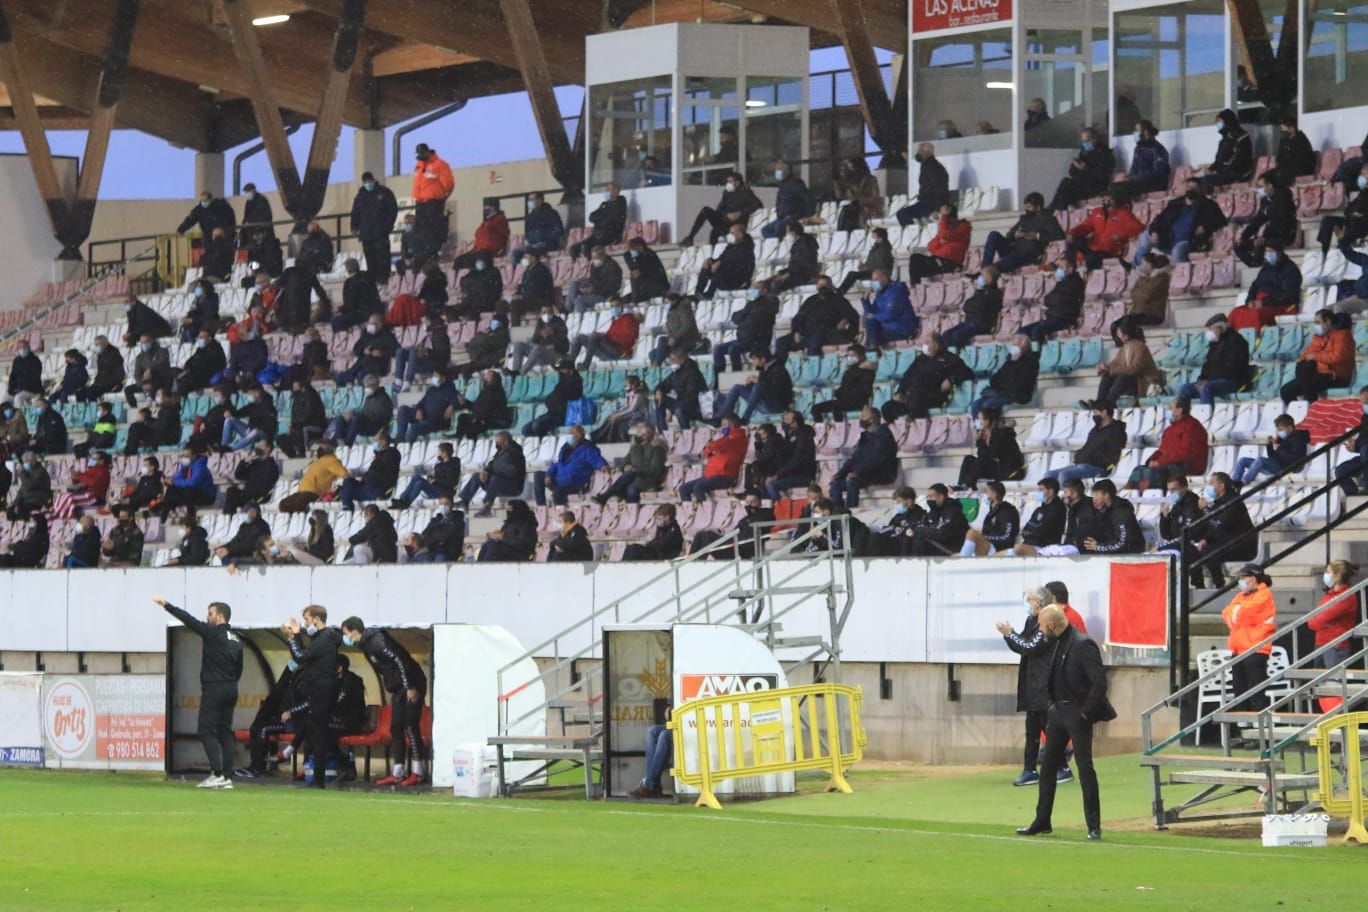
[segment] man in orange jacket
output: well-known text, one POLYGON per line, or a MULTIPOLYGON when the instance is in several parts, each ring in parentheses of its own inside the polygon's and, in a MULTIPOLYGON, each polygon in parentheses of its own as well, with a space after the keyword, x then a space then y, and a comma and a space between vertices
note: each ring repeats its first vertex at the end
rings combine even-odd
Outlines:
POLYGON ((705 502, 708 492, 734 487, 740 474, 748 448, 748 436, 736 413, 729 413, 721 419, 719 435, 704 446, 701 454, 706 460, 702 477, 682 483, 679 493, 681 501, 705 502))
POLYGON ((1122 193, 1114 193, 1103 200, 1102 205, 1092 210, 1087 219, 1067 232, 1069 240, 1065 255, 1077 258, 1081 254, 1088 270, 1100 269, 1104 258, 1123 258, 1132 239, 1139 235, 1145 226, 1134 216, 1128 199, 1122 193))
POLYGON ((1335 328, 1335 313, 1328 309, 1322 309, 1315 314, 1314 337, 1299 357, 1293 379, 1281 388, 1281 397, 1285 406, 1297 398, 1314 401, 1325 391, 1337 387, 1348 387, 1354 375, 1356 346, 1351 328, 1335 328))
POLYGON ((1142 467, 1137 467, 1130 476, 1126 488, 1131 490, 1162 489, 1172 476, 1202 476, 1206 474, 1209 458, 1209 438, 1206 428, 1190 413, 1190 401, 1180 397, 1170 404, 1170 423, 1162 433, 1158 448, 1142 467))
POLYGON ((1237 660, 1230 669, 1233 694, 1246 697, 1231 707, 1232 711, 1255 710, 1267 704, 1262 693, 1249 693, 1266 680, 1268 659, 1272 649, 1272 642, 1259 644, 1275 632, 1277 611, 1270 580, 1258 564, 1250 563, 1242 566, 1237 574, 1239 588, 1235 596, 1222 612, 1222 619, 1229 631, 1228 648, 1237 660))
POLYGON ((415 204, 415 218, 413 248, 415 271, 419 270, 423 262, 437 255, 448 234, 448 227, 445 205, 454 188, 454 180, 450 166, 425 143, 419 143, 415 150, 417 165, 415 169, 412 193, 415 204))

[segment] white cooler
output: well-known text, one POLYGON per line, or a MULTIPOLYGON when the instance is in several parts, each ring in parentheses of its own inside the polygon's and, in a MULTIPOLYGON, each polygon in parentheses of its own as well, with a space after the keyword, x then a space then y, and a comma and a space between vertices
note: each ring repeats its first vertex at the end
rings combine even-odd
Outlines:
POLYGON ((477 742, 468 742, 458 745, 453 752, 453 793, 454 797, 475 798, 489 798, 494 797, 497 779, 497 756, 494 750, 487 745, 477 742))
POLYGON ((1263 816, 1262 843, 1264 847, 1324 847, 1327 842, 1327 833, 1330 817, 1325 814, 1288 814, 1284 815, 1267 815, 1263 816))

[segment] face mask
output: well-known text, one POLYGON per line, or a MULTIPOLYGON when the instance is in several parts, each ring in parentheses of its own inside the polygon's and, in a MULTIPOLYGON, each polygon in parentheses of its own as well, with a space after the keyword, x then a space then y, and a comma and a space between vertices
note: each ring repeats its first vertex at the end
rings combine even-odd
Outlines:
POLYGON ((944 129, 939 129, 936 134, 936 138, 942 140, 949 138, 948 134, 948 130, 944 129))
POLYGON ((429 379, 429 385, 435 388, 441 386, 441 380, 440 376, 434 376, 429 379))
POLYGON ((1368 404, 1364 404, 1363 407, 1363 411, 1365 415, 1368 415, 1368 404))
POLYGON ((202 286, 196 286, 194 290, 194 297, 199 298, 204 296, 204 290, 202 286))
POLYGON ((246 198, 250 201, 255 199, 257 197, 257 193, 254 191, 248 193, 246 198))
POLYGON ((1248 591, 1252 587, 1252 583, 1247 578, 1241 578, 1238 582, 1238 586, 1241 591, 1248 591))
POLYGON ((611 202, 613 198, 611 191, 609 192, 605 192, 603 198, 605 202, 611 202))
POLYGON ((1205 499, 1209 502, 1214 502, 1217 498, 1217 492, 1214 486, 1208 485, 1204 487, 1203 494, 1205 499))
POLYGON ((372 443, 371 446, 372 450, 377 453, 380 452, 381 447, 378 441, 372 443))
POLYGON ((1166 494, 1165 499, 1166 503, 1172 506, 1176 506, 1181 499, 1181 494, 1176 491, 1171 491, 1166 494))
POLYGON ((1007 347, 1007 352, 1010 359, 1014 360, 1019 359, 1022 353, 1021 347, 1015 344, 1009 344, 1007 347))
POLYGON ((929 344, 923 344, 920 348, 920 350, 923 355, 930 356, 931 354, 931 348, 929 344))
POLYGON ((351 647, 356 646, 357 640, 343 633, 342 640, 342 644, 347 647, 351 647))
POLYGON ((603 264, 603 260, 599 259, 593 259, 590 264, 592 268, 596 269, 601 267, 603 264))
POLYGON ((201 203, 200 204, 202 208, 208 208, 210 205, 210 201, 201 201, 201 203))
POLYGON ((982 419, 975 419, 974 424, 975 430, 982 431, 985 427, 984 423, 982 419))
POLYGON ((1142 134, 1138 131, 1133 132, 1133 140, 1138 143, 1142 140, 1142 134))
POLYGON ((1313 329, 1314 336, 1323 337, 1328 332, 1325 326, 1321 324, 1316 324, 1313 329))
POLYGON ((907 513, 907 506, 903 504, 897 504, 894 508, 894 515, 902 515, 907 513))
POLYGON ((500 321, 496 319, 490 321, 490 330, 493 331, 498 329, 500 325, 500 321))
POLYGON ((726 242, 729 245, 735 245, 738 241, 735 235, 730 235, 730 233, 727 237, 726 242))
POLYGON ((846 363, 853 366, 859 363, 859 356, 851 354, 846 356, 846 363))
POLYGON ((30 349, 25 348, 21 348, 18 352, 19 357, 28 357, 31 353, 30 349))
POLYGON ((1268 197, 1268 193, 1264 188, 1260 187, 1257 191, 1257 197, 1261 200, 1266 200, 1268 197))
POLYGON ((977 276, 974 282, 975 287, 979 289, 983 289, 986 285, 986 279, 982 276, 977 276))
POLYGON ((737 188, 736 184, 731 182, 725 183, 725 191, 730 193, 731 192, 735 192, 737 188))
POLYGON ((1189 191, 1185 193, 1185 198, 1190 202, 1197 202, 1200 198, 1200 193, 1196 191, 1189 191))
POLYGON ((485 267, 485 263, 482 259, 473 264, 476 271, 484 271, 485 267))
POLYGON ((752 288, 747 290, 746 294, 747 300, 754 301, 761 295, 759 289, 752 288))
POLYGON ((875 280, 871 282, 873 290, 877 292, 881 292, 884 288, 884 283, 880 280, 875 280))
POLYGON ((1211 328, 1205 331, 1205 336, 1208 342, 1213 344, 1218 341, 1219 336, 1217 332, 1211 328))
POLYGON ((106 346, 102 345, 97 345, 93 348, 97 355, 102 354, 105 350, 106 346))
POLYGON ((26 528, 29 533, 32 533, 36 528, 36 523, 30 522, 26 524, 26 528))
POLYGON ((1066 270, 1061 267, 1057 267, 1054 274, 1057 281, 1062 281, 1066 278, 1067 274, 1066 270))
POLYGON ((203 349, 207 344, 206 340, 202 339, 197 339, 195 343, 195 349, 203 349))
POLYGON ((188 467, 191 463, 191 459, 188 457, 180 457, 179 464, 183 467, 188 467))
POLYGON ((1094 146, 1093 141, 1089 140, 1085 140, 1081 142, 1081 147, 1084 152, 1088 152, 1093 150, 1094 146))
POLYGON ((145 476, 150 476, 156 473, 156 469, 151 467, 144 467, 141 473, 145 476))
POLYGON ((1034 500, 1038 503, 1042 504, 1046 502, 1046 497, 1045 492, 1037 490, 1032 496, 1034 500))
POLYGON ((140 343, 139 348, 141 352, 145 353, 150 352, 151 348, 152 348, 151 343, 143 342, 145 343, 140 343))
POLYGON ((1266 263, 1269 265, 1276 265, 1278 262, 1278 253, 1275 251, 1267 251, 1264 258, 1266 263))
POLYGON ((317 626, 311 623, 306 625, 304 629, 306 633, 312 636, 316 634, 318 630, 317 626))
POLYGON ((1328 571, 1323 574, 1322 580, 1323 584, 1326 588, 1333 588, 1335 581, 1333 575, 1328 571))
POLYGON ((368 191, 373 191, 377 185, 373 182, 364 182, 363 185, 364 189, 368 191))
POLYGON ((1357 187, 1361 190, 1368 188, 1368 178, 1363 175, 1359 175, 1356 181, 1357 187))
POLYGON ((277 557, 280 555, 281 551, 280 547, 277 545, 273 545, 269 548, 268 553, 273 557, 277 557))

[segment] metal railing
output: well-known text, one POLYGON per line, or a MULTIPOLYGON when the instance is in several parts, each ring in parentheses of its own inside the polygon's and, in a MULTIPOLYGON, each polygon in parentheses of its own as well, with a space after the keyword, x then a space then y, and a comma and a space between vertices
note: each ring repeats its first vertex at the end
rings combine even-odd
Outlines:
MULTIPOLYGON (((102 269, 90 274, 78 289, 61 298, 42 307, 10 329, 0 333, 0 345, 7 343, 14 338, 37 328, 46 317, 86 295, 103 280, 122 271, 129 272, 132 265, 144 263, 149 263, 151 269, 155 270, 158 256, 158 247, 153 245, 145 247, 134 254, 112 263, 106 264, 102 269)), ((130 275, 130 284, 134 278, 130 275)))

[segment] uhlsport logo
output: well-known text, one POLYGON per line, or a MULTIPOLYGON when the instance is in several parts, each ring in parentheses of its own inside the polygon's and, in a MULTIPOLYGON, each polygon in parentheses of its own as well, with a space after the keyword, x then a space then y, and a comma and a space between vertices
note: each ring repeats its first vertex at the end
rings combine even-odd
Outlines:
POLYGON ((771 674, 681 674, 680 679, 681 701, 721 696, 740 696, 750 693, 762 692, 775 689, 778 685, 778 676, 771 674))
POLYGON ((59 682, 49 693, 44 706, 44 721, 46 738, 61 757, 68 759, 79 757, 87 748, 94 737, 95 715, 91 699, 85 688, 75 681, 67 680, 59 682))

